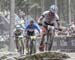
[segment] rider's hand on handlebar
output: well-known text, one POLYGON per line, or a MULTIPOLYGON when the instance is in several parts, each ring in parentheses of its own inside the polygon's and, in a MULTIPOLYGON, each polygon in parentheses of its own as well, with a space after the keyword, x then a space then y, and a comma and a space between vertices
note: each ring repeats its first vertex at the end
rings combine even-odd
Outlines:
POLYGON ((42 23, 40 22, 37 23, 41 26, 42 26, 42 23))
POLYGON ((42 21, 40 20, 38 20, 38 24, 41 26, 42 25, 42 21))
POLYGON ((58 28, 59 31, 62 31, 62 28, 58 28))
POLYGON ((41 26, 42 26, 42 23, 37 23, 41 26))
POLYGON ((54 28, 57 30, 62 31, 62 28, 54 28))

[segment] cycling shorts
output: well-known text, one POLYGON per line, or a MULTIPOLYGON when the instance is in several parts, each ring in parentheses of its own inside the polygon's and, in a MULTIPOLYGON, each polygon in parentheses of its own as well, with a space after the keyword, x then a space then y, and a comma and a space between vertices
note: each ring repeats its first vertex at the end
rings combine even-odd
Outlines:
POLYGON ((42 32, 45 32, 47 30, 47 26, 50 25, 50 26, 54 26, 54 23, 50 24, 49 24, 46 22, 43 23, 42 32))

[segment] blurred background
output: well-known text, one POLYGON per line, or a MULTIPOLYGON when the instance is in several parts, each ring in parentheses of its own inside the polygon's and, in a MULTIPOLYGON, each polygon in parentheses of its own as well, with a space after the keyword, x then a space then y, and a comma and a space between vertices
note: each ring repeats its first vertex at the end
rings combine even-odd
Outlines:
POLYGON ((75 22, 75 0, 12 0, 14 1, 10 0, 0 0, 0 51, 5 51, 6 50, 7 51, 11 49, 12 48, 12 44, 11 44, 14 38, 12 38, 12 35, 11 37, 13 31, 15 30, 11 30, 13 29, 14 29, 14 24, 15 26, 18 22, 19 23, 20 20, 25 20, 23 21, 30 19, 34 19, 36 22, 37 20, 44 11, 49 10, 50 5, 55 4, 58 6, 58 14, 61 22, 60 22, 62 26, 66 27, 70 26, 68 25, 71 24, 72 21, 75 22), (14 16, 12 15, 15 15, 15 18, 13 18, 14 16), (10 28, 11 26, 11 29, 10 28))

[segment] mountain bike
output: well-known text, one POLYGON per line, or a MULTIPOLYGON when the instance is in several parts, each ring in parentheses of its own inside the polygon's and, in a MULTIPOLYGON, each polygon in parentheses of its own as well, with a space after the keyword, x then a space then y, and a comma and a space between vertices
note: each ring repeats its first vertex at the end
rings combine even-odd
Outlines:
POLYGON ((15 41, 17 50, 20 54, 21 55, 25 54, 24 53, 24 47, 23 38, 23 34, 22 36, 19 32, 19 34, 15 34, 15 41))

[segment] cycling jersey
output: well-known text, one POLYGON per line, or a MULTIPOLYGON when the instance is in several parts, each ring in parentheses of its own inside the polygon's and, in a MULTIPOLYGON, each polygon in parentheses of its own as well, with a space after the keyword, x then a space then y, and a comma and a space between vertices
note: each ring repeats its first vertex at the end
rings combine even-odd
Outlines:
POLYGON ((45 22, 49 24, 55 23, 57 19, 58 21, 59 19, 59 17, 57 13, 56 13, 52 16, 50 12, 51 11, 46 11, 41 15, 40 19, 42 17, 44 17, 44 21, 42 22, 45 22))
POLYGON ((40 34, 40 29, 36 26, 38 25, 33 24, 32 26, 28 25, 28 27, 27 25, 25 30, 27 30, 27 35, 34 35, 34 30, 36 29, 40 34))

